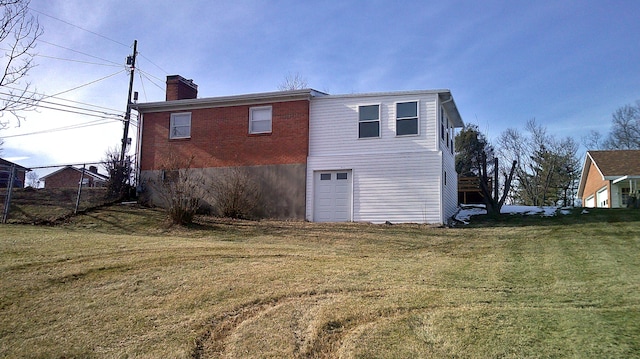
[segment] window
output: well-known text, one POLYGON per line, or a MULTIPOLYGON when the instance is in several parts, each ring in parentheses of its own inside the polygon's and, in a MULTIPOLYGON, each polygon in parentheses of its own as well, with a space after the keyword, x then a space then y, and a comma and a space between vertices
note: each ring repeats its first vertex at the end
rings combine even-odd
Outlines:
POLYGON ((331 180, 331 174, 329 173, 324 173, 320 174, 320 180, 331 180))
POLYGON ((380 137, 380 105, 368 105, 366 106, 359 106, 359 138, 365 138, 380 137))
POLYGON ((629 201, 630 195, 630 188, 621 188, 621 199, 622 205, 626 206, 627 205, 631 202, 629 201))
POLYGON ((402 103, 396 103, 396 136, 411 135, 418 135, 418 102, 404 102, 402 103))
POLYGON ((348 174, 346 173, 337 173, 337 180, 347 180, 348 178, 348 174))
POLYGON ((258 107, 250 108, 249 121, 249 133, 251 134, 272 133, 272 106, 265 106, 263 107, 258 107))
POLYGON ((191 128, 191 113, 175 113, 171 114, 170 121, 170 129, 169 138, 172 139, 190 138, 191 128))

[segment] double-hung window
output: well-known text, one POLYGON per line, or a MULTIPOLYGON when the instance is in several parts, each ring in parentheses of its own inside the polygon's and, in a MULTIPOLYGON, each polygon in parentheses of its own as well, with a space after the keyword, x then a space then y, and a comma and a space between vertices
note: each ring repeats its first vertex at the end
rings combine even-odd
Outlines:
POLYGON ((252 134, 272 133, 272 106, 262 106, 260 107, 254 107, 250 108, 249 119, 249 133, 252 134))
POLYGON ((359 138, 371 138, 380 137, 380 105, 367 105, 363 106, 359 106, 359 123, 358 134, 359 138))
POLYGON ((411 135, 418 135, 418 101, 413 101, 411 102, 406 102, 396 103, 396 136, 411 135))
POLYGON ((191 113, 172 113, 170 119, 170 127, 169 138, 172 139, 191 138, 191 113))

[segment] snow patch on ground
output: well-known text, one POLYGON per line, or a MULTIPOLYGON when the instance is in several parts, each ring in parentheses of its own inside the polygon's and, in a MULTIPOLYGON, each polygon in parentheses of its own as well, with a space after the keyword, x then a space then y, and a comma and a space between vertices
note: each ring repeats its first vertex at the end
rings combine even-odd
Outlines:
MULTIPOLYGON (((539 215, 548 217, 557 215, 559 213, 563 215, 567 215, 571 213, 571 209, 568 207, 559 208, 561 207, 548 206, 540 207, 534 206, 504 205, 501 210, 501 213, 516 215, 514 214, 527 215, 539 215)), ((461 205, 461 210, 456 215, 454 219, 462 223, 468 224, 472 216, 487 214, 486 209, 484 205, 461 205)))

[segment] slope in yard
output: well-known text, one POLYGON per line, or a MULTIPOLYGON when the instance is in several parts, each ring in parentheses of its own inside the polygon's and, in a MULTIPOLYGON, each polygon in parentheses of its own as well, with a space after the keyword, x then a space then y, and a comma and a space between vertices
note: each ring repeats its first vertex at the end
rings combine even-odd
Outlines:
POLYGON ((161 211, 114 205, 73 218, 69 223, 54 227, 11 225, 0 226, 0 357, 262 358, 267 357, 313 358, 351 357, 355 358, 440 357, 480 358, 569 357, 640 357, 640 211, 595 211, 548 218, 514 216, 494 222, 480 218, 461 228, 434 228, 418 225, 322 224, 299 222, 252 222, 200 218, 193 227, 167 227, 161 211))

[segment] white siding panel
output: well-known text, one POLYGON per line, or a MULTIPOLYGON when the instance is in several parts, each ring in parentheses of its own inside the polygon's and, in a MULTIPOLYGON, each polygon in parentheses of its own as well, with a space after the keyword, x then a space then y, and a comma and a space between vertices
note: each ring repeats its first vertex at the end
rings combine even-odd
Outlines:
POLYGON ((437 151, 435 138, 437 134, 436 107, 438 102, 436 94, 428 93, 405 96, 391 95, 359 98, 353 97, 336 97, 317 98, 310 102, 310 139, 309 150, 310 156, 324 156, 378 152, 388 152, 392 153, 430 150, 437 151), (405 101, 419 101, 419 135, 413 136, 397 137, 395 133, 396 120, 395 115, 395 103, 405 101), (381 110, 381 138, 358 139, 358 105, 380 104, 381 110))
MULTIPOLYGON (((439 152, 430 151, 395 154, 364 154, 356 156, 317 156, 308 158, 307 171, 307 178, 313 178, 313 171, 351 169, 353 176, 353 220, 358 221, 378 223, 390 222, 443 223, 440 193, 442 168, 439 152)), ((307 220, 313 220, 313 203, 314 183, 307 180, 307 220)))

